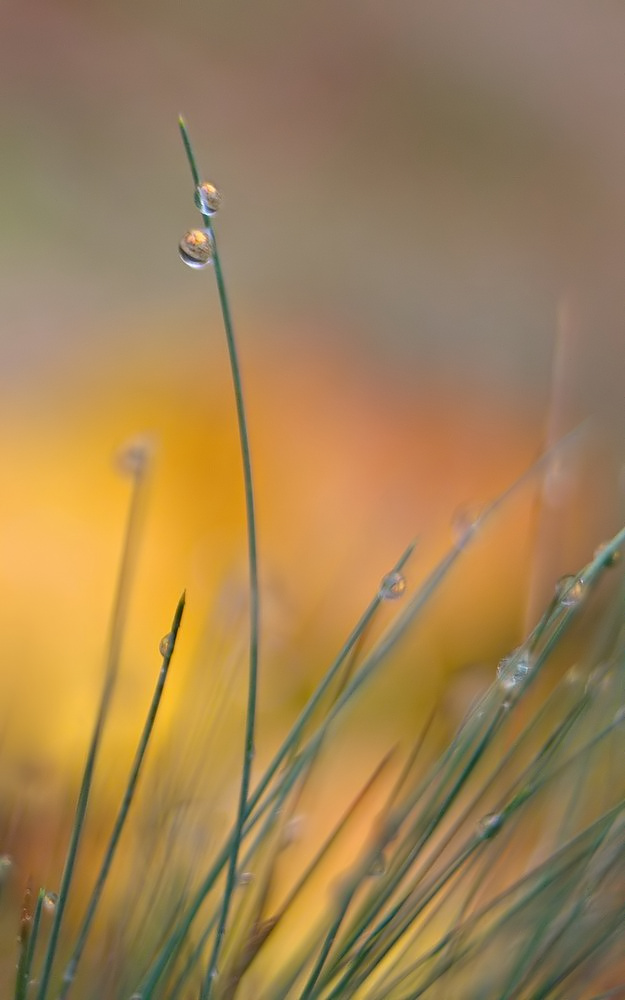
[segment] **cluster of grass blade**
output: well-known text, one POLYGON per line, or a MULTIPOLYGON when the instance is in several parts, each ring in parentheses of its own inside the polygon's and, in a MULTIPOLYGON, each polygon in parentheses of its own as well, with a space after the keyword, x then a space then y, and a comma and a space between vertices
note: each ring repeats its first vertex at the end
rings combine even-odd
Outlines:
MULTIPOLYGON (((485 509, 402 607, 384 634, 366 651, 362 643, 383 602, 403 590, 401 574, 413 551, 410 545, 384 580, 262 774, 253 779, 258 653, 259 598, 252 479, 243 394, 229 307, 215 241, 213 258, 233 373, 247 501, 250 594, 249 692, 238 803, 232 828, 221 847, 175 898, 154 937, 138 934, 133 961, 114 984, 92 963, 85 979, 77 977, 88 938, 130 812, 181 623, 184 596, 161 648, 163 659, 153 699, 105 854, 75 938, 60 946, 101 736, 116 676, 137 534, 136 519, 146 467, 134 454, 131 512, 113 617, 105 682, 75 813, 75 818, 50 933, 40 935, 46 891, 27 895, 21 920, 14 1000, 83 997, 155 1000, 251 998, 317 1000, 355 996, 375 1000, 411 1000, 421 996, 470 1000, 526 1000, 625 997, 625 985, 619 985, 619 942, 625 930, 625 778, 618 763, 625 746, 625 648, 619 622, 624 594, 614 589, 593 626, 592 637, 577 648, 575 666, 556 684, 545 684, 545 666, 562 652, 564 636, 586 608, 625 543, 625 528, 576 576, 565 581, 527 640, 506 660, 445 751, 432 757, 427 723, 390 783, 391 753, 384 757, 291 884, 281 882, 277 874, 295 814, 337 721, 431 599, 482 524, 506 496, 485 509), (372 817, 369 836, 361 852, 328 893, 326 903, 270 967, 262 961, 338 841, 382 786, 387 791, 383 807, 372 817)), ((195 187, 201 182, 186 130, 180 122, 195 187)), ((146 908, 151 909, 158 888, 145 885, 146 908)), ((203 220, 214 242, 211 216, 203 220)))

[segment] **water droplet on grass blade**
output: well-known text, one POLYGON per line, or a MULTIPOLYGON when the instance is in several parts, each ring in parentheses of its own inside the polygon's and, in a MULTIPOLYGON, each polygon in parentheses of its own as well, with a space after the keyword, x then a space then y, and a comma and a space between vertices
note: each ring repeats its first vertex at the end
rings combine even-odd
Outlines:
POLYGON ((476 503, 462 505, 454 513, 452 519, 452 533, 454 542, 458 545, 465 544, 472 536, 478 528, 480 520, 483 516, 485 512, 485 505, 476 503))
POLYGON ((55 911, 58 901, 58 897, 57 893, 51 891, 47 891, 43 898, 43 908, 46 912, 51 913, 55 911))
POLYGON ((170 652, 172 648, 173 644, 173 636, 171 632, 169 632, 160 639, 159 646, 159 652, 161 656, 166 657, 170 652))
POLYGON ((570 575, 561 578, 556 586, 556 596, 561 606, 566 607, 576 607, 583 601, 587 593, 587 586, 582 578, 570 575))
POLYGON ((214 240, 210 232, 205 229, 194 229, 187 232, 179 244, 179 254, 183 262, 193 269, 201 269, 213 263, 215 248, 214 240))
POLYGON ((118 451, 115 457, 115 465, 120 474, 138 479, 145 473, 154 449, 153 440, 148 436, 137 436, 126 442, 118 451))
POLYGON ((210 216, 214 215, 218 210, 220 206, 222 198, 221 193, 213 183, 205 181, 201 183, 196 189, 194 199, 196 206, 203 215, 210 216))
POLYGON ((400 572, 396 571, 384 576, 380 584, 378 595, 382 600, 394 600, 402 597, 406 589, 406 581, 404 576, 400 572))
POLYGON ((529 673, 531 668, 531 661, 529 652, 521 647, 508 656, 502 659, 498 665, 497 670, 497 678, 500 685, 506 690, 511 690, 517 687, 522 683, 529 673))
POLYGON ((384 854, 380 852, 374 859, 369 869, 368 873, 370 877, 380 877, 385 874, 387 867, 386 860, 384 854))
POLYGON ((499 813, 491 813, 484 816, 480 821, 478 825, 478 829, 482 839, 488 840, 493 838, 502 828, 504 820, 503 814, 499 813))
POLYGON ((239 874, 238 882, 239 886, 244 887, 248 885, 252 882, 254 877, 252 872, 248 871, 244 871, 239 874))

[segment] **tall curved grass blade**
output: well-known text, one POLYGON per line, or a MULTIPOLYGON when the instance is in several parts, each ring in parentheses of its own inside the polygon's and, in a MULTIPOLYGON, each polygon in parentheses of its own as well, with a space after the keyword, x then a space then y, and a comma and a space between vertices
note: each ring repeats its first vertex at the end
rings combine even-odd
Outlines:
MULTIPOLYGON (((229 301, 225 286, 219 253, 210 215, 203 215, 204 223, 214 242, 214 267, 229 356, 236 407, 244 483, 247 529, 250 617, 248 698, 245 730, 244 753, 237 813, 229 854, 221 914, 215 937, 214 945, 200 1000, 209 1000, 217 971, 219 957, 226 929, 232 896, 235 887, 238 858, 244 823, 248 814, 248 800, 254 751, 258 673, 260 617, 260 592, 259 588, 255 504, 249 437, 240 366, 229 301)), ((200 185, 200 178, 185 121, 180 116, 179 126, 195 189, 200 185)))

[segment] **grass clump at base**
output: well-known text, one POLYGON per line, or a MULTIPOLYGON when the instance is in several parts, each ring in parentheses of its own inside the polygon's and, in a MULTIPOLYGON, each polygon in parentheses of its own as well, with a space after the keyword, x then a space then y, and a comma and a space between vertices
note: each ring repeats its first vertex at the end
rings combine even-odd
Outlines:
POLYGON ((100 902, 123 839, 183 618, 184 596, 161 643, 162 665, 119 809, 77 929, 66 918, 102 734, 107 722, 130 593, 147 454, 138 446, 125 455, 125 470, 133 479, 133 497, 113 614, 104 684, 57 896, 47 886, 27 891, 20 920, 16 976, 3 994, 18 1000, 76 997, 92 1000, 224 1000, 228 998, 412 1000, 421 996, 459 1000, 597 1000, 625 995, 625 966, 621 943, 625 925, 625 778, 619 764, 625 745, 625 649, 620 622, 623 606, 623 585, 604 586, 625 542, 624 528, 577 574, 560 583, 549 606, 524 642, 500 663, 495 676, 445 749, 437 750, 430 718, 409 750, 391 749, 345 806, 331 829, 290 879, 282 878, 283 859, 295 835, 299 810, 340 721, 364 685, 379 672, 412 623, 419 618, 485 522, 508 495, 483 509, 458 535, 456 542, 415 592, 407 591, 404 574, 413 546, 398 557, 270 761, 254 775, 256 731, 260 609, 252 469, 238 355, 212 219, 219 200, 212 185, 202 184, 183 121, 180 125, 204 227, 185 236, 180 254, 192 267, 214 267, 233 377, 246 500, 249 581, 248 694, 240 778, 231 827, 219 848, 189 860, 189 869, 175 885, 167 868, 138 887, 134 897, 141 916, 130 933, 99 930, 99 949, 91 941, 100 902), (365 813, 368 831, 351 862, 337 875, 330 862, 337 843, 362 827, 365 813), (397 601, 398 612, 378 639, 365 641, 382 605, 397 601), (572 647, 564 638, 586 616, 590 627, 577 633, 574 662, 563 662, 572 647), (318 903, 307 910, 312 886, 318 903))

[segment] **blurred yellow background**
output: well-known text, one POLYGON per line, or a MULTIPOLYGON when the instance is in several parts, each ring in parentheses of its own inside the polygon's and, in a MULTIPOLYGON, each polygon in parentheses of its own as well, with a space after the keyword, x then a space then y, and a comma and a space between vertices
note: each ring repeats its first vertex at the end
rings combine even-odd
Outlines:
MULTIPOLYGON (((0 604, 3 634, 0 697, 6 849, 51 878, 67 779, 76 780, 95 708, 129 491, 111 461, 118 447, 135 433, 152 433, 158 445, 107 759, 125 767, 159 665, 158 646, 183 587, 189 591, 178 672, 161 726, 173 731, 186 684, 223 656, 243 661, 245 562, 242 486, 225 350, 212 274, 186 270, 177 258, 177 241, 197 219, 177 126, 177 113, 186 115, 201 166, 225 196, 216 227, 242 355, 257 483, 263 604, 261 730, 271 746, 406 543, 419 536, 412 587, 450 543, 450 523, 458 504, 492 499, 522 473, 544 445, 593 415, 582 458, 570 459, 573 479, 549 515, 538 588, 542 599, 560 573, 577 567, 619 523, 618 477, 622 459, 625 206, 625 10, 620 3, 365 2, 108 2, 8 1, 0 9, 0 283, 0 457, 0 604)), ((348 769, 361 771, 441 693, 440 677, 477 664, 488 670, 521 636, 531 580, 533 482, 525 487, 432 612, 392 685, 375 690, 378 737, 363 729, 348 769)))

